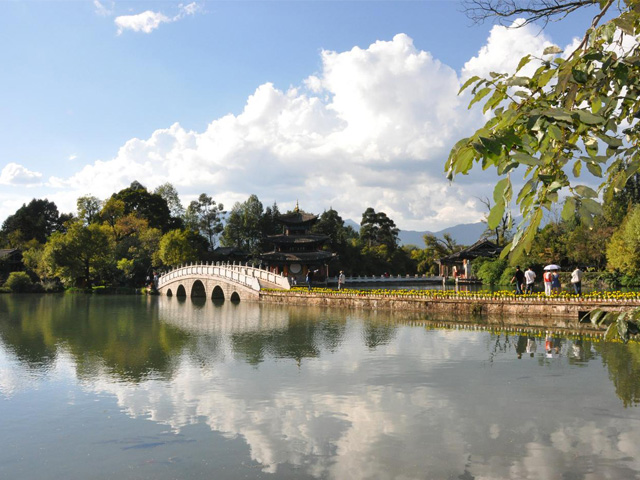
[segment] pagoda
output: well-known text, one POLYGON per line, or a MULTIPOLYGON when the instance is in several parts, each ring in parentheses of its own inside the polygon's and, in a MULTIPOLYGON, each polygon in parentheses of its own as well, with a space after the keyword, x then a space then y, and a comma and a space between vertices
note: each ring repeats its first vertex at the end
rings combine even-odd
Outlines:
POLYGON ((294 212, 277 216, 276 221, 283 225, 283 234, 267 236, 267 242, 274 246, 274 250, 260 255, 261 259, 270 271, 290 277, 295 283, 304 281, 308 271, 312 269, 314 281, 324 281, 329 275, 329 262, 335 258, 337 254, 321 249, 330 238, 326 235, 311 234, 311 227, 316 223, 318 216, 301 211, 297 203, 294 212))

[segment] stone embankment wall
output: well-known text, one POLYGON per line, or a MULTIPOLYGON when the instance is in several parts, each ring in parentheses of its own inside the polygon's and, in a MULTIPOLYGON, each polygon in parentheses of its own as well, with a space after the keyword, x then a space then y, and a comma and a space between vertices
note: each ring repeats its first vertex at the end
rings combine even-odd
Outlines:
POLYGON ((546 299, 542 298, 530 299, 525 298, 507 299, 478 298, 446 299, 399 297, 391 295, 351 295, 347 294, 333 295, 310 292, 271 292, 261 292, 259 298, 261 302, 295 305, 318 306, 345 308, 377 309, 424 312, 432 314, 477 315, 516 317, 523 319, 538 318, 564 318, 574 324, 593 308, 601 308, 608 311, 622 311, 640 306, 640 302, 572 299, 546 299))

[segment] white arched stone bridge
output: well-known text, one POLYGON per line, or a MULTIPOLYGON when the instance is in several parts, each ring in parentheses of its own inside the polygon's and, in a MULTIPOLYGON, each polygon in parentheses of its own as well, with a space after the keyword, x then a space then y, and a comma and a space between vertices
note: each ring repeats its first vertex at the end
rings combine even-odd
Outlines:
POLYGON ((233 301, 246 300, 258 300, 261 289, 266 288, 272 288, 288 290, 291 288, 287 277, 245 264, 202 263, 180 266, 160 276, 158 280, 157 289, 160 294, 169 296, 196 297, 202 297, 214 299, 229 299, 233 301))

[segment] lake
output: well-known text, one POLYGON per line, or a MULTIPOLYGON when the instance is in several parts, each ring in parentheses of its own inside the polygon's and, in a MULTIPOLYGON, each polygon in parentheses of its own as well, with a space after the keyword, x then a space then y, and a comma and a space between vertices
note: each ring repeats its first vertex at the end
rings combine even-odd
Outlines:
POLYGON ((624 479, 640 477, 640 344, 600 343, 586 338, 436 328, 425 315, 367 311, 292 307, 159 297, 82 295, 0 295, 0 479, 352 479, 624 479))

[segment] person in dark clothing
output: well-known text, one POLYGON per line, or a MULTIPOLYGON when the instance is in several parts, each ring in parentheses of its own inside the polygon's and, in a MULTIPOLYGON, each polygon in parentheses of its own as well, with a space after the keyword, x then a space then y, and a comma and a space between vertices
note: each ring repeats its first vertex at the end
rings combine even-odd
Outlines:
POLYGON ((516 266, 516 271, 513 277, 512 278, 510 283, 516 283, 516 294, 522 294, 523 292, 522 288, 525 280, 525 276, 523 271, 520 268, 520 266, 516 266))

